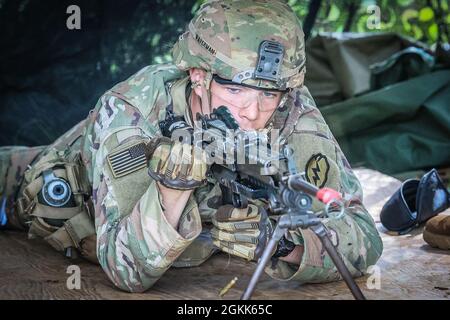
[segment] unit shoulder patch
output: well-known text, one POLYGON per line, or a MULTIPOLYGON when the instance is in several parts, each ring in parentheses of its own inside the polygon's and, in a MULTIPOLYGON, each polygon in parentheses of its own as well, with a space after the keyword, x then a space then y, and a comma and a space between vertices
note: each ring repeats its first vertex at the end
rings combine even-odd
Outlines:
POLYGON ((107 156, 107 160, 113 174, 114 178, 118 178, 127 175, 143 168, 147 166, 147 145, 143 142, 138 142, 123 149, 115 151, 111 153, 107 156))
POLYGON ((320 153, 315 154, 307 161, 305 169, 305 174, 307 181, 313 184, 319 188, 322 188, 326 183, 328 179, 328 174, 330 169, 330 165, 326 156, 320 153))

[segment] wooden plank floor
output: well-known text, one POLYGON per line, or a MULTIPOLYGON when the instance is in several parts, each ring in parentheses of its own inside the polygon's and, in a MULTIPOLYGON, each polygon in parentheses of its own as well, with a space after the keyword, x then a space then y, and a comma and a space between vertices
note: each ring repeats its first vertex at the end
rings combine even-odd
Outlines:
MULTIPOLYGON (((232 258, 225 254, 218 254, 198 268, 171 269, 148 291, 141 294, 132 294, 120 291, 112 285, 100 267, 81 260, 71 261, 61 256, 39 240, 28 240, 24 233, 12 232, 0 232, 0 299, 221 299, 217 293, 236 275, 239 279, 234 287, 225 295, 224 299, 239 299, 255 267, 255 263, 249 263, 237 258, 232 258), (67 269, 72 263, 78 265, 81 270, 81 289, 68 290, 66 286, 68 276, 67 269)), ((369 290, 366 285, 367 277, 357 279, 358 283, 368 299, 450 299, 450 252, 433 249, 422 240, 422 228, 404 236, 392 236, 387 234, 379 222, 378 213, 385 201, 399 187, 400 181, 371 170, 360 169, 356 171, 364 186, 366 204, 376 221, 383 238, 385 248, 382 257, 378 263, 381 271, 381 289, 369 290)), ((294 282, 283 282, 270 279, 264 274, 253 296, 257 299, 352 299, 351 295, 343 282, 308 285, 299 285, 294 282)))

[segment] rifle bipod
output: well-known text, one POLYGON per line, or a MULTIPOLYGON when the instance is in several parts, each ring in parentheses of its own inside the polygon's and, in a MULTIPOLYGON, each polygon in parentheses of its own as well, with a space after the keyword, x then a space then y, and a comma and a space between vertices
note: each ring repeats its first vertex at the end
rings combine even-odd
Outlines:
POLYGON ((271 258, 271 254, 284 234, 286 229, 294 230, 299 227, 304 229, 309 228, 319 237, 323 246, 327 252, 346 283, 352 294, 356 300, 365 300, 365 297, 360 289, 352 277, 350 272, 328 236, 325 228, 320 219, 309 213, 305 214, 297 215, 284 214, 280 217, 271 239, 267 245, 259 261, 256 269, 252 276, 250 281, 246 289, 241 297, 241 300, 249 300, 251 297, 258 281, 265 267, 271 258))

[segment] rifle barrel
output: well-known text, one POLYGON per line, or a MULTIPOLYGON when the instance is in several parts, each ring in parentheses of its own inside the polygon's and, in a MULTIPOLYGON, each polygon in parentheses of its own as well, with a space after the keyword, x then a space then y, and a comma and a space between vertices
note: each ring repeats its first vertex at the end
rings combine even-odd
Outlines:
POLYGON ((317 193, 320 189, 304 180, 303 179, 300 175, 292 175, 288 177, 288 185, 290 189, 297 191, 302 191, 314 197, 316 197, 317 193))

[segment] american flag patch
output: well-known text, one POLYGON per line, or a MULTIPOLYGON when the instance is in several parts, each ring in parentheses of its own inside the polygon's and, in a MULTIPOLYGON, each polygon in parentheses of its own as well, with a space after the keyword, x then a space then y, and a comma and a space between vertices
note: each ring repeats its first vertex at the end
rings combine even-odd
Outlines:
POLYGON ((146 149, 146 144, 142 142, 131 146, 125 149, 117 151, 112 153, 107 156, 108 162, 115 178, 121 177, 129 174, 143 168, 147 166, 146 149))

